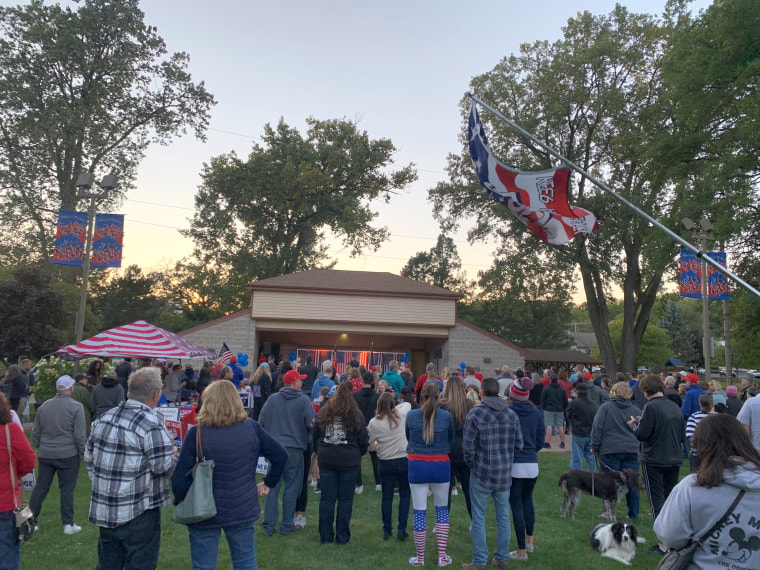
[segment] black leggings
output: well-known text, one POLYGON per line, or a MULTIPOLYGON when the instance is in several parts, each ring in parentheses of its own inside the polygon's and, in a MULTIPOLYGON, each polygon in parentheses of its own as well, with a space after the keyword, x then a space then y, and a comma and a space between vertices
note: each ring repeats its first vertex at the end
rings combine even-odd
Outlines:
MULTIPOLYGON (((451 481, 454 481, 454 475, 461 484, 463 493, 465 497, 466 507, 471 520, 472 520, 470 490, 470 469, 464 461, 458 461, 450 460, 451 470, 451 481)), ((449 486, 448 502, 449 512, 451 509, 451 497, 452 485, 449 486)))
POLYGON ((535 514, 532 496, 533 491, 537 478, 528 479, 526 478, 512 478, 512 485, 509 499, 518 547, 521 551, 526 548, 525 535, 532 536, 534 532, 535 518, 535 514))

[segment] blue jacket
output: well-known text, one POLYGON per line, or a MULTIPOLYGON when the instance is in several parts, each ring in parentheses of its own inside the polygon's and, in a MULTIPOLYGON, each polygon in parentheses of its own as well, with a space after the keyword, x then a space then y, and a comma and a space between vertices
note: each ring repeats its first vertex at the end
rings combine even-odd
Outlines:
POLYGON ((699 403, 699 396, 705 392, 698 383, 690 384, 686 389, 686 393, 683 398, 681 408, 685 420, 688 420, 689 416, 693 413, 700 410, 699 403))
POLYGON ((231 362, 227 364, 233 370, 233 376, 232 380, 233 384, 235 384, 238 389, 240 388, 241 382, 245 378, 245 374, 241 367, 236 363, 231 362))
POLYGON ((307 448, 309 441, 309 433, 315 417, 315 412, 311 402, 302 392, 291 387, 287 386, 267 399, 259 416, 259 424, 289 451, 303 451, 307 448))
POLYGON ((513 401, 509 407, 518 417, 521 426, 523 437, 523 446, 522 450, 516 450, 514 456, 514 463, 538 463, 537 452, 543 448, 545 440, 545 426, 542 413, 533 405, 527 401, 513 401))
POLYGON ((449 412, 439 408, 436 412, 434 420, 434 438, 431 444, 426 444, 423 434, 423 418, 421 409, 412 410, 406 415, 405 432, 408 444, 406 453, 414 453, 426 455, 448 454, 455 436, 455 428, 453 418, 449 412))
MULTIPOLYGON (((213 492, 218 514, 210 519, 190 525, 197 528, 218 528, 241 525, 255 521, 259 518, 260 512, 255 475, 259 454, 263 455, 270 463, 270 469, 263 481, 272 489, 280 479, 288 457, 284 448, 255 421, 248 419, 225 428, 211 427, 201 427, 202 444, 205 458, 214 460, 213 479, 213 492)), ((192 482, 190 473, 196 459, 196 427, 192 426, 183 443, 179 458, 171 479, 175 506, 184 498, 192 482)))
POLYGON ((318 398, 322 387, 326 387, 331 388, 337 384, 328 376, 323 374, 318 377, 315 381, 312 388, 311 397, 312 401, 318 398))

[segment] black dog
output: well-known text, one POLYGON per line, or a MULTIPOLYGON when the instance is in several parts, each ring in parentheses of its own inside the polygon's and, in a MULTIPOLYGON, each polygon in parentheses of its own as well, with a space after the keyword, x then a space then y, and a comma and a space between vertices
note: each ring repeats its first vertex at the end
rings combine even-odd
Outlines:
POLYGON ((565 517, 568 511, 570 518, 574 520, 574 511, 580 499, 581 492, 604 499, 604 514, 612 520, 616 520, 616 510, 617 502, 625 496, 629 489, 634 489, 642 492, 644 488, 641 475, 629 469, 600 473, 578 470, 567 471, 560 476, 558 483, 564 490, 564 499, 561 509, 561 517, 565 517))

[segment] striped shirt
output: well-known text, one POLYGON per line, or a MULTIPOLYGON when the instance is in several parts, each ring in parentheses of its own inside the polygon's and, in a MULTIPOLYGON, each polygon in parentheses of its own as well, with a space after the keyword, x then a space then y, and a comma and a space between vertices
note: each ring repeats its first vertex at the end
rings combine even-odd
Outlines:
POLYGON ((85 462, 92 484, 89 520, 92 524, 103 527, 112 528, 126 524, 148 510, 168 505, 170 501, 168 482, 177 460, 174 454, 172 441, 161 420, 150 407, 132 398, 105 413, 94 425, 85 450, 85 462))
POLYGON ((698 424, 701 420, 710 414, 700 411, 698 411, 691 414, 688 419, 686 425, 686 430, 685 434, 689 442, 690 441, 698 424))

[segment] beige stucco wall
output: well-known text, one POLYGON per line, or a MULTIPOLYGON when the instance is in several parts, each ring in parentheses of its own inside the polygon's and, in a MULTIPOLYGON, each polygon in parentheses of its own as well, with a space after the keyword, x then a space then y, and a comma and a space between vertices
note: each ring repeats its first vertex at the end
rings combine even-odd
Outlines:
POLYGON ((323 294, 295 291, 282 291, 254 290, 252 297, 252 315, 254 319, 260 318, 278 320, 318 321, 333 320, 343 321, 360 320, 364 323, 383 324, 414 323, 429 326, 450 327, 454 325, 456 316, 455 299, 435 299, 412 297, 391 297, 360 295, 323 294))
POLYGON ((493 374, 494 368, 501 368, 504 364, 509 365, 512 371, 524 365, 524 358, 515 350, 458 322, 450 331, 449 338, 444 347, 443 362, 452 369, 459 368, 460 362, 479 366, 481 371, 486 377, 493 374), (491 363, 485 363, 484 358, 491 358, 491 363))
MULTIPOLYGON (((255 322, 247 312, 237 317, 182 335, 185 339, 218 353, 223 343, 226 343, 233 354, 241 353, 249 355, 249 368, 255 367, 256 359, 258 353, 255 349, 255 322)), ((202 363, 193 361, 194 366, 202 363)))

